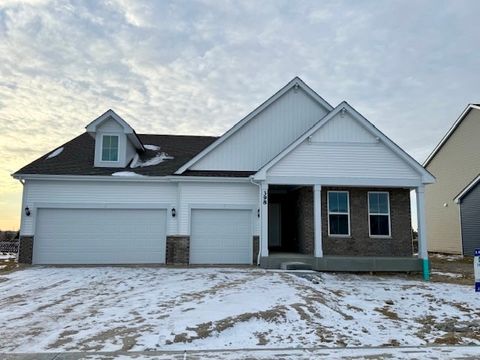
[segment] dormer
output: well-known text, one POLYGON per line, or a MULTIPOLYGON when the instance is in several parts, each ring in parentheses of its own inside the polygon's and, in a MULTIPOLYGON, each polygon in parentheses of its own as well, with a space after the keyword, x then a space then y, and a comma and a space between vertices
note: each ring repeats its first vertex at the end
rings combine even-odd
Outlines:
POLYGON ((145 151, 143 144, 131 126, 111 109, 87 125, 86 130, 95 140, 94 167, 114 167, 125 168, 137 153, 145 151))

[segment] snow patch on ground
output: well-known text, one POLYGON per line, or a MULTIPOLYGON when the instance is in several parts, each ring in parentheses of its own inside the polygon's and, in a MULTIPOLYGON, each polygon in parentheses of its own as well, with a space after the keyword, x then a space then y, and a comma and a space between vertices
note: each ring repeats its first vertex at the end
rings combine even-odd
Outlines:
POLYGON ((0 253, 0 260, 14 259, 16 258, 16 254, 14 253, 0 253))
POLYGON ((148 145, 144 145, 144 149, 145 147, 146 149, 156 151, 160 150, 160 146, 155 145, 151 145, 147 144, 148 145))
POLYGON ((121 172, 116 172, 112 174, 112 176, 127 177, 142 177, 145 175, 138 174, 134 172, 128 171, 119 171, 121 172))
POLYGON ((33 267, 0 276, 0 352, 107 351, 187 350, 265 348, 392 346, 418 346, 447 343, 454 340, 456 344, 480 344, 479 333, 480 299, 470 286, 417 281, 402 278, 343 274, 271 272, 259 269, 221 268, 82 267, 77 268, 33 267))
POLYGON ((46 159, 50 159, 55 157, 62 153, 64 149, 64 147, 60 147, 49 154, 46 159))
POLYGON ((432 275, 443 276, 453 278, 460 278, 464 275, 457 273, 453 273, 437 271, 432 271, 431 273, 432 275))
POLYGON ((437 258, 443 260, 445 260, 451 262, 458 261, 463 259, 463 256, 461 255, 453 255, 438 253, 434 253, 429 256, 432 258, 437 258))

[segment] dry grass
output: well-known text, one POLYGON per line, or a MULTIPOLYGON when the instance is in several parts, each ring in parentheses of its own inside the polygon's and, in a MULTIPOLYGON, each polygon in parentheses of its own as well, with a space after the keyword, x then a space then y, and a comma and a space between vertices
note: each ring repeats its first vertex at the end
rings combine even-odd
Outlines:
POLYGON ((287 307, 283 306, 277 306, 271 309, 264 311, 246 313, 233 317, 229 317, 213 322, 207 322, 196 325, 198 326, 186 328, 187 331, 192 331, 197 334, 193 336, 190 336, 186 333, 175 334, 173 342, 176 343, 189 343, 195 340, 208 338, 215 333, 220 333, 228 329, 232 328, 239 323, 247 322, 253 319, 263 320, 267 322, 281 323, 281 322, 286 320, 286 315, 287 307))

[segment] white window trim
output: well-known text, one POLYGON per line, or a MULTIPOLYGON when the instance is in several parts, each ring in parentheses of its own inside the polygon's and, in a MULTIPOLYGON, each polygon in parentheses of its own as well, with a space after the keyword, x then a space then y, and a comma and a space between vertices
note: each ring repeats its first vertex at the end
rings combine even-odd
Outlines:
POLYGON ((368 221, 369 237, 372 238, 391 238, 391 221, 390 200, 390 196, 388 191, 369 191, 367 194, 368 217, 368 221), (388 215, 388 228, 389 232, 388 235, 372 235, 371 233, 370 218, 371 215, 375 216, 376 215, 386 216, 388 215), (387 196, 388 214, 383 213, 370 213, 370 194, 387 194, 387 196))
POLYGON ((120 162, 120 136, 117 134, 110 134, 106 133, 101 135, 101 140, 100 157, 100 161, 104 163, 109 163, 116 164, 120 162), (116 161, 112 160, 103 160, 103 146, 104 138, 105 136, 116 137, 117 137, 117 159, 116 161))
POLYGON ((332 191, 327 191, 327 208, 328 236, 330 237, 334 237, 347 238, 351 237, 350 211, 349 191, 341 190, 330 190, 332 191), (330 215, 347 215, 348 217, 348 234, 331 234, 330 229, 330 215), (329 197, 330 192, 331 193, 346 193, 347 195, 347 213, 341 212, 330 212, 329 197))

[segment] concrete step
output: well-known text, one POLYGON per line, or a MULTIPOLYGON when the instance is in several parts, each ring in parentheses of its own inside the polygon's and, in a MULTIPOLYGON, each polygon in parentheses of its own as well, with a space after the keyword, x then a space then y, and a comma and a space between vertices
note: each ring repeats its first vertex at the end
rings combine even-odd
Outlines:
POLYGON ((312 265, 302 262, 282 262, 280 267, 284 270, 312 270, 312 265))

